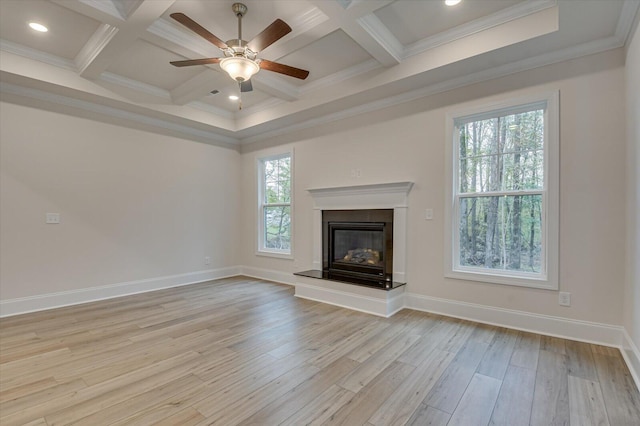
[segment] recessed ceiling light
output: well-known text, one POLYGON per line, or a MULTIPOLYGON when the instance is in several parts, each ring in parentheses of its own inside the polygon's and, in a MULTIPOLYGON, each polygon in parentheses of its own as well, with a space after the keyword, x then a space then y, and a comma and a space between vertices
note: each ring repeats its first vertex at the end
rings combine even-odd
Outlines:
POLYGON ((234 101, 239 99, 239 97, 235 95, 230 95, 229 98, 230 100, 234 100, 234 101))
POLYGON ((35 22, 29 22, 29 27, 34 30, 40 32, 47 32, 48 30, 49 29, 45 26, 39 23, 35 22))
POLYGON ((460 3, 462 1, 460 0, 445 0, 445 4, 448 6, 454 6, 460 3))

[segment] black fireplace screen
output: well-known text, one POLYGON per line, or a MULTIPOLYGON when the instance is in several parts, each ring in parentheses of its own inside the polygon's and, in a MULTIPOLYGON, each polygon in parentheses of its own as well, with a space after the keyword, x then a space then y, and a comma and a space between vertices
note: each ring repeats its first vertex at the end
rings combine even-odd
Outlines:
POLYGON ((331 246, 331 269, 341 269, 378 275, 382 275, 384 271, 385 248, 384 241, 384 223, 329 223, 331 246))
POLYGON ((323 211, 323 271, 340 275, 347 274, 364 279, 379 280, 391 280, 393 256, 393 209, 378 209, 376 210, 345 210, 323 211))

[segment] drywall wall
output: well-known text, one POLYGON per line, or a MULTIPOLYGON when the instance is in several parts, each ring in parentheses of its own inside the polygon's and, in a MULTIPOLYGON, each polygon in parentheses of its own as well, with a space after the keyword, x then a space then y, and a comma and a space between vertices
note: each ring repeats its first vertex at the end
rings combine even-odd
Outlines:
MULTIPOLYGON (((625 328, 635 344, 636 348, 640 348, 640 197, 640 30, 636 27, 635 34, 628 46, 625 71, 626 82, 627 106, 627 193, 626 197, 627 207, 627 254, 625 299, 625 328)), ((640 374, 640 367, 637 373, 640 374)), ((635 357, 640 357, 639 353, 635 357)), ((636 360, 640 363, 640 358, 636 360)))
POLYGON ((278 138, 246 149, 243 155, 244 223, 248 224, 241 249, 243 265, 262 271, 289 273, 311 268, 312 252, 312 200, 306 189, 312 188, 406 181, 416 182, 409 200, 408 291, 416 294, 561 317, 618 325, 622 324, 622 306, 625 257, 625 226, 624 155, 624 52, 617 50, 516 74, 435 95, 404 104, 278 138), (497 94, 496 99, 551 90, 560 90, 561 137, 560 290, 572 292, 572 307, 558 306, 558 292, 444 278, 444 206, 445 116, 448 109, 497 94), (255 255, 256 191, 255 158, 293 147, 295 163, 294 234, 295 251, 293 260, 277 259, 255 255), (424 214, 426 208, 433 208, 434 219, 426 222, 424 214), (361 170, 361 178, 351 178, 353 169, 361 170))
POLYGON ((0 267, 0 300, 7 300, 183 274, 237 265, 238 191, 240 156, 236 151, 3 102, 0 106, 0 201, 1 262, 0 267), (61 224, 45 224, 46 212, 61 213, 61 224), (204 257, 211 257, 211 264, 205 265, 204 257))

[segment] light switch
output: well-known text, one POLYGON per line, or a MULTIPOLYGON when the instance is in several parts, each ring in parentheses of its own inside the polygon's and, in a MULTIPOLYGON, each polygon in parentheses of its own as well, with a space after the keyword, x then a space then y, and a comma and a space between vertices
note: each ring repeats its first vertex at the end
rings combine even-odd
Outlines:
POLYGON ((429 209, 431 208, 425 210, 425 220, 432 220, 433 218, 433 209, 429 209))
POLYGON ((59 224, 60 222, 60 214, 58 213, 46 213, 46 223, 49 224, 59 224))

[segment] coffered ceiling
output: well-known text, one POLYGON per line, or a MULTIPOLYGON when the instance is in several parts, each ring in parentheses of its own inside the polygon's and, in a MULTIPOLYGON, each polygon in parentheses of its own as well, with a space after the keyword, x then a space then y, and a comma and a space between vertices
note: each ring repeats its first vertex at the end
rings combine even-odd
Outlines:
POLYGON ((258 57, 311 71, 306 81, 263 70, 252 78, 254 91, 241 94, 242 109, 228 97, 239 92, 237 84, 215 64, 176 68, 169 61, 222 56, 219 49, 169 17, 180 11, 223 40, 237 38, 237 21, 231 8, 232 0, 0 0, 0 87, 3 100, 55 110, 186 137, 203 142, 237 147, 294 130, 370 111, 502 75, 623 46, 627 40, 640 4, 640 0, 464 0, 456 6, 446 6, 443 0, 243 0, 249 10, 243 20, 243 38, 249 40, 279 17, 290 25, 293 31, 259 53, 258 57), (45 24, 50 31, 40 34, 27 26, 30 21, 45 24))

